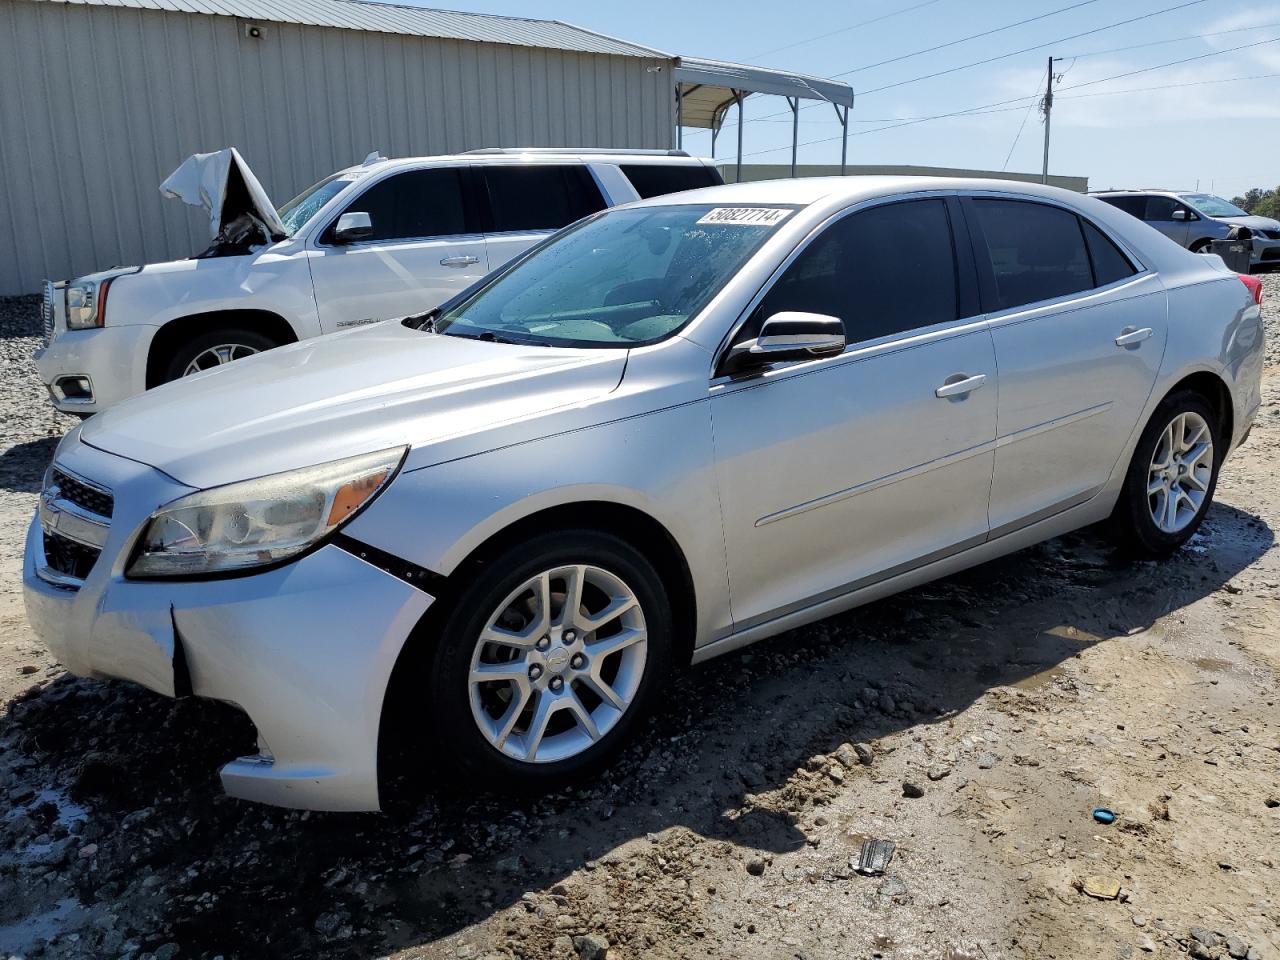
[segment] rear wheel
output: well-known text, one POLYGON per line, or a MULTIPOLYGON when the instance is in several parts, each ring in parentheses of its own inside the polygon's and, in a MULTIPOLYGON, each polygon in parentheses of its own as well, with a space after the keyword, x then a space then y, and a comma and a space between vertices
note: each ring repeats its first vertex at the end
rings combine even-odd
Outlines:
POLYGON ((172 353, 164 369, 161 382, 167 382, 215 368, 276 347, 278 343, 261 333, 243 328, 224 328, 202 333, 179 345, 172 353))
POLYGON ((1111 529, 1120 543, 1139 555, 1156 557, 1167 556, 1186 542, 1198 528, 1211 504, 1226 440, 1220 436, 1220 425, 1211 405, 1199 394, 1184 390, 1165 399, 1153 415, 1137 445, 1119 499, 1111 517, 1111 529))
POLYGON ((669 672, 672 630, 670 609, 662 581, 648 560, 620 539, 588 530, 542 535, 511 549, 489 564, 452 605, 424 679, 435 728, 434 749, 444 749, 457 767, 493 785, 552 790, 608 761, 621 748, 631 727, 644 715, 669 672))

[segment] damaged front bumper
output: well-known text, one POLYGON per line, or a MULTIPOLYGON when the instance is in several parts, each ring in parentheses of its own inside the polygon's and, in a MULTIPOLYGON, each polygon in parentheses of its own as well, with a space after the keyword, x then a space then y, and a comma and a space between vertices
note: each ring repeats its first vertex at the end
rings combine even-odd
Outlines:
POLYGON ((166 696, 194 695, 226 701, 244 710, 259 731, 260 754, 231 761, 220 771, 224 788, 231 796, 296 808, 354 811, 379 810, 377 748, 383 696, 402 645, 433 600, 429 595, 331 544, 293 563, 258 574, 207 581, 146 582, 126 580, 122 572, 135 539, 153 508, 189 490, 156 470, 70 440, 59 452, 58 465, 117 493, 110 528, 100 557, 78 585, 49 572, 45 533, 38 517, 30 524, 24 564, 24 592, 28 618, 36 633, 71 672, 83 676, 132 680, 166 696))

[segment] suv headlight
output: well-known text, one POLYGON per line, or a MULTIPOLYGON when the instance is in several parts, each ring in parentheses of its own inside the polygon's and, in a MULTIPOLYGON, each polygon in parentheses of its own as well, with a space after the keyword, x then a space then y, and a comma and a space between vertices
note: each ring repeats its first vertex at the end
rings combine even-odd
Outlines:
POLYGON ((126 267, 105 271, 77 279, 68 284, 65 290, 66 324, 68 330, 90 329, 104 325, 107 296, 110 283, 119 277, 139 272, 142 267, 126 267))
POLYGON ((401 466, 408 448, 404 446, 192 493, 159 509, 150 517, 125 573, 130 578, 196 577, 242 571, 278 563, 301 555, 351 519, 386 487, 401 466))

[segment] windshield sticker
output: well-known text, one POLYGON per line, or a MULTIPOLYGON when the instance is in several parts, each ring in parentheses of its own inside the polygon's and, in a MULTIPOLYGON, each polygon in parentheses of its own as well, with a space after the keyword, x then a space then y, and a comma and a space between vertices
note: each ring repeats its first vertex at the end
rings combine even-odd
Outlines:
POLYGON ((755 226, 775 226, 787 218, 793 211, 788 209, 766 208, 725 207, 712 209, 698 220, 697 224, 713 224, 755 226))

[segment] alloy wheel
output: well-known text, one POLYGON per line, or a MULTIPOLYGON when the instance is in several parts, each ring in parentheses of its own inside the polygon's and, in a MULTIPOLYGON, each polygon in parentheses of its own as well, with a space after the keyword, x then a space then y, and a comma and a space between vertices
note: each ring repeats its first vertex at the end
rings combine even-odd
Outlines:
POLYGON ((1162 432, 1154 450, 1149 468, 1147 493, 1151 518, 1163 533, 1176 534, 1192 523, 1202 507, 1212 479, 1214 460, 1213 433, 1208 423, 1199 413, 1189 411, 1176 415, 1162 432))
POLYGON ((648 650, 648 636, 643 612, 635 591, 617 576, 597 566, 581 564, 553 568, 534 575, 510 593, 488 619, 475 645, 468 680, 472 717, 490 745, 511 758, 528 763, 556 762, 578 755, 609 733, 636 699, 644 674, 648 650))
POLYGON ((261 351, 245 344, 231 343, 213 346, 202 351, 185 367, 182 376, 188 376, 256 354, 261 351))

